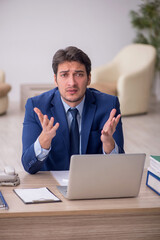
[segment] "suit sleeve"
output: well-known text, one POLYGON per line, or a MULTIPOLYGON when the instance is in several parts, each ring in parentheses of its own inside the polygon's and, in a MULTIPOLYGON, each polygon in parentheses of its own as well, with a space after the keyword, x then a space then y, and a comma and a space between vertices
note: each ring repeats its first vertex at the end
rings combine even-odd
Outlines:
POLYGON ((40 134, 42 130, 41 125, 37 116, 33 109, 34 109, 32 99, 28 99, 28 100, 25 107, 26 108, 25 113, 24 122, 23 122, 22 141, 23 148, 22 151, 22 163, 25 170, 30 173, 33 174, 39 171, 44 163, 45 159, 44 161, 39 161, 36 157, 34 149, 34 144, 36 140, 40 134))

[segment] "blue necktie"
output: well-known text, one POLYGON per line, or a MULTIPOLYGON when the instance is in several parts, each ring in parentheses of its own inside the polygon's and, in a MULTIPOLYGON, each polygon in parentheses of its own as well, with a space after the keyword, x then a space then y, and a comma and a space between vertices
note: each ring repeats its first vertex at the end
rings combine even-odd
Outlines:
POLYGON ((77 120, 77 116, 78 110, 76 108, 72 109, 70 108, 69 110, 72 115, 73 118, 71 123, 70 130, 70 155, 80 154, 79 153, 79 129, 77 120))

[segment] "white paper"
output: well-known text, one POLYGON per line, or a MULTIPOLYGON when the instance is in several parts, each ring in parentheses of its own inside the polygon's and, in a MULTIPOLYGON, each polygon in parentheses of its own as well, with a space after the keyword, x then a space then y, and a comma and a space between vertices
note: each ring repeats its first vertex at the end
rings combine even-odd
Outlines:
POLYGON ((68 186, 69 172, 70 171, 51 171, 51 173, 52 175, 61 186, 68 186))
POLYGON ((42 202, 45 201, 52 201, 50 200, 58 201, 59 199, 45 187, 41 188, 29 189, 14 189, 14 190, 19 197, 26 203, 42 202))

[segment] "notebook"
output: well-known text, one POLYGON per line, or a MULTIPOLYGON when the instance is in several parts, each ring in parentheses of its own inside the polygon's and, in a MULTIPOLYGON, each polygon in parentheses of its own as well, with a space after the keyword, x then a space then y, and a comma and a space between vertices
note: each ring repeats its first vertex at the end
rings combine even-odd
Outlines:
POLYGON ((58 190, 68 199, 72 200, 77 199, 87 199, 110 198, 135 197, 138 196, 140 188, 146 155, 143 153, 138 154, 115 154, 105 155, 101 154, 89 155, 73 155, 71 158, 70 165, 68 186, 57 186, 58 190))

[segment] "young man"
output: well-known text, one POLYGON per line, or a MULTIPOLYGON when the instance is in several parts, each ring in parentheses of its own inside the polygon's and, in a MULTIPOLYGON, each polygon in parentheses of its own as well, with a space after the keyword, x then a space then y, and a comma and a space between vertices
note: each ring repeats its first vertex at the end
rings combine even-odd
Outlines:
POLYGON ((22 163, 26 171, 32 174, 39 171, 54 170, 69 170, 70 158, 72 154, 101 154, 124 153, 123 146, 123 135, 120 111, 119 106, 119 102, 117 97, 102 93, 94 89, 87 88, 91 81, 91 62, 88 56, 81 50, 75 47, 67 47, 69 48, 59 50, 54 54, 52 66, 54 73, 54 80, 57 87, 38 96, 28 99, 26 105, 26 109, 23 127, 23 134, 22 138, 23 146, 22 163), (74 119, 72 112, 76 110, 76 116, 74 119), (70 135, 73 131, 73 136, 70 135), (74 130, 72 129, 74 124, 74 130))

